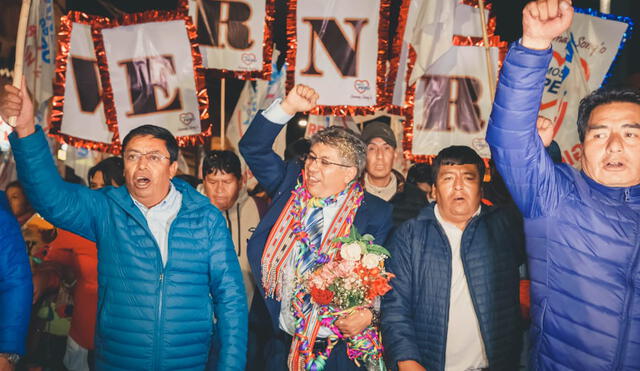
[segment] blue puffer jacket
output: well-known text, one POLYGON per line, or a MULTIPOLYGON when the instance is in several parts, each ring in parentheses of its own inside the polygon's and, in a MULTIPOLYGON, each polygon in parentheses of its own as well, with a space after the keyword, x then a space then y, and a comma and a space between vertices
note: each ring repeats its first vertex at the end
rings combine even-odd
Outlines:
POLYGON ((97 242, 98 249, 99 295, 96 335, 97 369, 148 370, 203 369, 207 362, 210 340, 216 331, 222 344, 218 364, 219 370, 244 370, 247 338, 247 309, 243 282, 239 266, 225 221, 219 211, 185 182, 174 179, 174 185, 182 194, 182 206, 170 228, 167 266, 163 267, 158 246, 141 212, 134 204, 125 187, 107 187, 97 191, 62 181, 55 168, 42 130, 38 128, 35 134, 19 140, 14 133, 10 138, 16 161, 19 178, 34 208, 55 225, 97 242), (218 323, 214 329, 214 315, 218 323))
MULTIPOLYGON (((430 371, 441 371, 445 369, 445 359, 449 314, 451 283, 451 249, 447 236, 435 216, 433 203, 423 209, 417 217, 401 225, 387 244, 391 254, 387 268, 397 276, 391 280, 392 290, 383 297, 381 325, 386 357, 389 365, 395 370, 399 361, 414 360, 430 371)), ((461 246, 461 257, 489 363, 489 368, 494 371, 513 371, 518 369, 522 332, 519 310, 519 276, 518 267, 524 259, 524 241, 521 219, 516 210, 499 209, 483 206, 480 215, 470 220, 462 235, 461 246)))
POLYGON ((536 120, 544 86, 546 72, 552 51, 532 51, 517 44, 511 47, 503 66, 487 135, 494 160, 521 211, 524 215, 531 280, 532 352, 532 366, 534 370, 640 370, 640 274, 638 260, 640 249, 640 186, 625 188, 604 187, 565 164, 555 166, 545 151, 536 131, 536 120))
POLYGON ((30 267, 25 243, 22 236, 18 222, 9 209, 4 192, 0 192, 0 353, 16 353, 22 355, 25 351, 25 342, 30 319, 32 294, 33 290, 30 267))

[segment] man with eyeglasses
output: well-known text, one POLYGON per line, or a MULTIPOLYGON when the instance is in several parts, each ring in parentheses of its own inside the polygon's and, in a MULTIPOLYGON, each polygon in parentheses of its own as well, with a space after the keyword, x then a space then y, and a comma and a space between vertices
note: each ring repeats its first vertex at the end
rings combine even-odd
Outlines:
POLYGON ((78 185, 64 182, 56 171, 43 130, 34 125, 33 106, 27 93, 6 84, 0 100, 0 114, 5 118, 17 116, 16 126, 10 140, 16 161, 19 178, 35 208, 45 218, 57 226, 96 242, 98 250, 98 308, 95 343, 97 369, 129 369, 152 370, 187 369, 202 370, 207 364, 211 339, 216 336, 221 344, 216 367, 222 370, 244 370, 247 334, 247 308, 241 272, 224 218, 208 200, 183 181, 176 179, 178 147, 176 140, 167 129, 147 124, 131 131, 122 142, 124 162, 125 187, 106 187, 95 191, 78 185))
MULTIPOLYGON (((273 199, 272 207, 265 214, 249 242, 248 249, 249 261, 261 295, 265 299, 275 334, 264 349, 265 369, 270 370, 299 370, 311 357, 327 350, 327 338, 331 333, 329 329, 320 325, 315 316, 318 306, 307 300, 308 294, 296 284, 303 275, 319 265, 323 259, 333 259, 327 248, 335 237, 343 235, 353 226, 362 234, 372 234, 379 245, 384 242, 391 226, 391 206, 379 198, 363 191, 358 181, 366 165, 366 147, 360 138, 348 129, 331 127, 317 133, 310 140, 310 151, 303 164, 283 161, 272 149, 273 142, 285 123, 297 113, 312 110, 319 96, 312 88, 297 84, 283 101, 277 100, 265 112, 258 113, 240 142, 240 150, 251 170, 273 199), (305 352, 305 344, 312 346, 311 352, 305 352)), ((375 308, 360 310, 335 322, 344 336, 352 336, 360 332, 373 322, 375 308)), ((348 359, 344 342, 340 341, 330 352, 324 369, 345 371, 364 369, 348 359)))

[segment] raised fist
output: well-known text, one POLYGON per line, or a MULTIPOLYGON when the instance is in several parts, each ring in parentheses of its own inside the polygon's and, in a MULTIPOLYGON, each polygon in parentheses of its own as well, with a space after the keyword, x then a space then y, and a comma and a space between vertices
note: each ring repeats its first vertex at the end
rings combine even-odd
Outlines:
POLYGON ((574 12, 570 0, 539 0, 528 3, 523 10, 523 30, 522 45, 528 48, 541 50, 549 48, 553 39, 561 34, 568 29, 571 24, 574 12))
POLYGON ((282 109, 289 114, 293 115, 299 112, 304 112, 309 111, 315 107, 319 96, 314 89, 306 85, 298 84, 291 90, 281 104, 282 109))
POLYGON ((6 85, 0 89, 0 115, 4 121, 8 122, 10 117, 17 116, 16 124, 14 129, 20 138, 35 132, 34 121, 34 111, 33 104, 26 89, 26 82, 23 75, 22 82, 22 90, 10 85, 6 85))
POLYGON ((543 143, 544 147, 548 147, 551 143, 553 139, 554 133, 554 126, 551 120, 547 118, 542 116, 538 116, 537 122, 536 124, 538 133, 543 143))

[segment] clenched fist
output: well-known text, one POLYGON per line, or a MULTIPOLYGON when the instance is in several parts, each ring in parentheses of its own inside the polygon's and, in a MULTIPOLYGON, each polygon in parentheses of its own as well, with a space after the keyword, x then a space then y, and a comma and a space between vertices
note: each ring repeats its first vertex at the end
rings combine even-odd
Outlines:
POLYGON ((287 113, 293 115, 299 112, 304 112, 309 111, 315 107, 319 96, 317 92, 312 88, 306 85, 298 84, 291 90, 281 104, 282 109, 287 113))
POLYGON ((27 136, 35 131, 34 122, 34 109, 33 104, 26 89, 26 82, 23 75, 22 82, 22 89, 18 89, 11 85, 5 85, 0 91, 0 115, 2 119, 8 122, 10 117, 17 116, 16 124, 14 129, 20 138, 21 137, 27 136))
POLYGON ((571 24, 574 12, 573 8, 569 0, 539 0, 528 3, 523 10, 523 30, 522 45, 528 48, 541 50, 549 48, 553 39, 561 34, 568 29, 571 24))

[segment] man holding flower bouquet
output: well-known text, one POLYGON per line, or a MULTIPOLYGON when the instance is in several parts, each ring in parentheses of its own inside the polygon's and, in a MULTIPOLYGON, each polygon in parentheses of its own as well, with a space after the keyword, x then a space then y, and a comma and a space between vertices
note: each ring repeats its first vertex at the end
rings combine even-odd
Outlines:
POLYGON ((485 167, 482 160, 473 149, 465 146, 451 146, 440 151, 432 165, 436 202, 423 209, 418 216, 402 225, 389 241, 389 249, 393 254, 387 266, 396 276, 391 284, 393 288, 382 300, 382 327, 386 355, 390 366, 401 371, 487 370, 498 371, 518 371, 521 343, 521 326, 519 314, 519 266, 524 258, 522 219, 514 209, 500 209, 481 205, 481 186, 485 167))
POLYGON ((388 282, 391 276, 384 271, 384 260, 389 254, 383 247, 375 244, 385 241, 391 225, 391 205, 365 192, 358 181, 366 165, 366 147, 359 137, 347 129, 332 126, 312 136, 310 151, 303 163, 283 161, 272 149, 273 142, 284 124, 299 112, 308 111, 315 107, 318 95, 312 88, 297 84, 283 101, 278 100, 266 110, 257 114, 240 143, 240 150, 251 170, 273 199, 272 205, 260 222, 248 244, 248 255, 251 268, 270 315, 275 334, 265 349, 265 365, 267 370, 359 370, 368 365, 382 365, 382 349, 376 323, 376 300, 390 289, 388 282))

